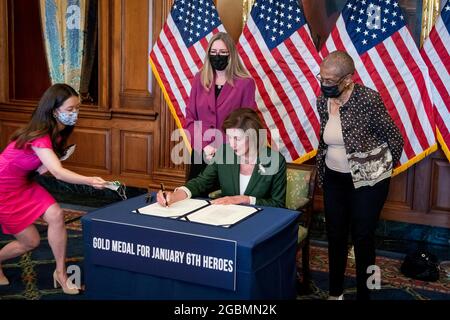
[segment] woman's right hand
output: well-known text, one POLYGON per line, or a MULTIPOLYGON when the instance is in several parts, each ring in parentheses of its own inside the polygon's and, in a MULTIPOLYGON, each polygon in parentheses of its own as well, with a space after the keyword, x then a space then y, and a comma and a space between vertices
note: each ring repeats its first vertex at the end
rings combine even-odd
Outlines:
POLYGON ((106 181, 99 177, 90 177, 89 180, 89 185, 95 188, 96 189, 104 189, 107 183, 106 181))
POLYGON ((157 201, 160 205, 164 207, 168 207, 171 203, 172 194, 174 193, 165 191, 164 193, 160 190, 157 194, 157 201), (164 199, 164 195, 165 193, 165 197, 164 199))

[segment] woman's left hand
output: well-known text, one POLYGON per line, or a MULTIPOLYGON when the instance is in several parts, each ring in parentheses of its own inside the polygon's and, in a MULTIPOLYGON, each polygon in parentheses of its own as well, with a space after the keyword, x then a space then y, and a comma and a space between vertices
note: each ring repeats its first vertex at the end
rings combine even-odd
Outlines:
POLYGON ((212 204, 222 205, 239 204, 248 204, 250 203, 250 199, 249 196, 241 195, 237 195, 239 196, 228 196, 216 199, 211 201, 212 204))

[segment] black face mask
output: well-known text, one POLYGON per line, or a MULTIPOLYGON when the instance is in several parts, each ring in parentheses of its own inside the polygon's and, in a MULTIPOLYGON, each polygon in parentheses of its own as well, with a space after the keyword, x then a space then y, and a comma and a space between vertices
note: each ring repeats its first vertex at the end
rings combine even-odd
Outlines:
POLYGON ((339 97, 342 93, 343 92, 339 89, 339 85, 337 83, 336 85, 328 86, 321 85, 321 90, 325 98, 335 98, 339 97))
POLYGON ((229 56, 225 55, 209 55, 209 59, 212 67, 214 70, 223 71, 227 67, 228 63, 229 56))

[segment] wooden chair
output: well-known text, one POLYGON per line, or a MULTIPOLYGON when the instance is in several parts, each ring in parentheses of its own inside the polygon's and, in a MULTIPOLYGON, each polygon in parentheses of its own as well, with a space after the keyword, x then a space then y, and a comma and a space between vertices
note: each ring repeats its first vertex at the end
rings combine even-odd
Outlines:
MULTIPOLYGON (((298 254, 301 249, 302 259, 301 271, 302 277, 301 281, 299 276, 297 286, 299 293, 308 293, 311 289, 310 285, 311 279, 309 262, 310 240, 310 228, 313 211, 313 198, 315 190, 316 174, 316 169, 314 165, 294 164, 287 164, 287 182, 286 205, 287 208, 292 210, 301 211, 299 231, 298 232, 298 254)), ((300 275, 299 266, 297 266, 297 274, 300 275)))

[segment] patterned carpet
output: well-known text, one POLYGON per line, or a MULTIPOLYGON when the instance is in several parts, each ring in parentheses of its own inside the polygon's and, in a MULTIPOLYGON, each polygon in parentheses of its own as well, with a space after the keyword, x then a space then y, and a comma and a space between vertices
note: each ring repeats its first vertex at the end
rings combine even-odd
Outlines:
MULTIPOLYGON (((46 223, 41 220, 37 220, 36 225, 41 235, 41 244, 37 249, 18 258, 8 261, 2 266, 12 285, 7 286, 0 286, 0 300, 15 299, 40 300, 83 299, 84 295, 72 296, 64 295, 61 290, 53 288, 52 274, 55 264, 46 236, 46 223)), ((377 256, 377 264, 382 268, 382 289, 373 293, 373 298, 377 300, 450 300, 450 280, 442 275, 440 281, 431 283, 405 278, 399 271, 401 260, 381 256, 377 256)), ((327 247, 311 246, 312 293, 307 295, 298 295, 297 300, 327 299, 328 272, 327 247)), ((65 219, 68 232, 67 265, 77 265, 83 269, 83 252, 81 226, 80 219, 84 212, 65 209, 65 219)), ((354 260, 349 259, 346 276, 345 297, 352 300, 356 294, 355 271, 354 260)), ((13 237, 0 234, 0 247, 9 242, 13 237)))
MULTIPOLYGON (((373 300, 450 300, 450 280, 442 273, 439 281, 435 282, 428 282, 411 279, 404 276, 400 273, 401 260, 382 256, 377 256, 376 264, 381 267, 381 280, 382 278, 381 290, 374 292, 372 296, 373 300)), ((312 287, 312 293, 308 295, 301 295, 296 298, 300 300, 326 299, 328 295, 328 260, 326 247, 311 246, 311 253, 312 287)), ((355 278, 356 272, 354 259, 348 259, 346 272, 345 297, 351 299, 356 298, 356 283, 355 278)))
MULTIPOLYGON (((41 236, 41 242, 39 247, 33 251, 25 254, 18 258, 7 261, 3 265, 3 269, 10 282, 10 286, 0 286, 0 300, 57 300, 82 299, 83 295, 77 296, 71 296, 63 294, 60 288, 54 290, 53 285, 52 273, 55 267, 55 261, 47 240, 47 229, 46 224, 42 219, 38 219, 35 224, 41 236)), ((83 257, 82 238, 80 218, 85 214, 83 212, 66 209, 64 213, 66 225, 68 232, 67 265, 78 265, 82 270, 83 264, 83 257)), ((0 231, 0 248, 10 241, 14 237, 3 235, 0 231)))

